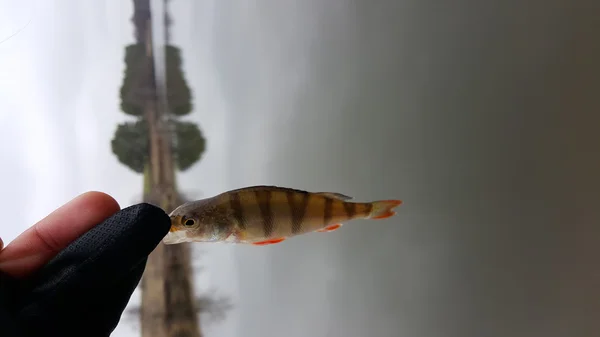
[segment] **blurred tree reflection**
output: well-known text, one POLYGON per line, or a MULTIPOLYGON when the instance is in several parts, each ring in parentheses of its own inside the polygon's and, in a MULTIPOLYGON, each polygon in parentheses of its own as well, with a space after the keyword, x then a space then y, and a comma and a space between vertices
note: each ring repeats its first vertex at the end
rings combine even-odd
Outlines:
MULTIPOLYGON (((125 46, 123 80, 120 89, 120 109, 130 119, 117 125, 111 143, 111 150, 119 162, 135 172, 143 175, 143 201, 160 205, 166 211, 185 201, 185 196, 177 190, 175 172, 187 170, 200 160, 206 148, 206 140, 197 123, 180 119, 193 111, 192 95, 182 68, 181 49, 171 45, 166 37, 164 83, 159 87, 166 89, 166 95, 159 95, 154 66, 151 13, 149 0, 133 0, 136 43, 125 46), (166 103, 162 100, 166 96, 166 103)), ((190 336, 202 336, 198 316, 205 316, 211 321, 221 321, 231 306, 229 300, 212 292, 196 296, 193 292, 193 267, 188 245, 165 246, 159 245, 150 257, 140 286, 142 290, 142 305, 126 310, 127 314, 142 314, 142 332, 145 337, 165 337, 175 334, 190 336)), ((172 20, 165 11, 163 20, 167 37, 172 20)))

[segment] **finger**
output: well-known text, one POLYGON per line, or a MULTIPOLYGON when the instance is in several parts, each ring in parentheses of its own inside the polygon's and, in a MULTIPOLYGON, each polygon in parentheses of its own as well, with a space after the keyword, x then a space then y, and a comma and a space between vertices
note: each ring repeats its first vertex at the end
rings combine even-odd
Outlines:
POLYGON ((44 265, 59 252, 80 236, 119 210, 119 205, 113 198, 106 194, 99 192, 87 192, 77 197, 53 212, 20 235, 0 252, 0 270, 14 277, 24 277, 44 265))
POLYGON ((0 237, 0 251, 3 249, 4 245, 3 241, 0 237))

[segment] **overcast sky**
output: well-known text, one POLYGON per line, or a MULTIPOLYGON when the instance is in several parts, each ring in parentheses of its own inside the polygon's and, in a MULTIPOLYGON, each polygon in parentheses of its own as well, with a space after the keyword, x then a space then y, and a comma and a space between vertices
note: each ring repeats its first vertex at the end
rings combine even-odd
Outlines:
MULTIPOLYGON (((122 79, 124 46, 134 41, 133 35, 134 29, 130 19, 133 9, 132 1, 26 0, 22 1, 0 0, 0 41, 17 32, 12 38, 0 43, 0 154, 3 164, 0 168, 0 184, 6 192, 0 199, 1 207, 4 213, 19 214, 11 223, 2 224, 0 234, 6 244, 28 227, 68 200, 88 190, 99 190, 110 194, 124 207, 134 204, 141 196, 142 184, 141 177, 118 163, 110 149, 110 141, 117 124, 128 119, 119 109, 119 90, 122 79)), ((205 90, 211 75, 208 71, 201 77, 189 79, 192 90, 198 90, 196 109, 189 119, 199 121, 209 143, 204 159, 179 179, 185 191, 197 197, 217 193, 222 190, 225 178, 221 173, 225 156, 223 124, 225 117, 220 107, 219 96, 214 89, 205 90), (197 113, 201 109, 207 111, 203 114, 197 113)), ((130 326, 122 323, 114 336, 125 336, 130 326)), ((208 268, 201 279, 202 287, 210 286, 208 268)), ((197 72, 208 67, 198 58, 194 63, 197 72)), ((205 266, 215 259, 205 258, 205 266)), ((181 14, 173 13, 177 23, 181 14)))
POLYGON ((101 190, 112 195, 124 206, 131 204, 136 192, 140 190, 140 177, 118 163, 110 151, 110 140, 117 123, 126 120, 125 114, 119 113, 118 92, 122 77, 123 65, 123 46, 133 40, 131 24, 128 20, 132 12, 130 1, 83 2, 79 1, 5 1, 1 4, 0 35, 8 36, 25 26, 30 19, 30 24, 15 36, 0 45, 0 108, 4 130, 0 135, 3 155, 12 165, 2 165, 2 185, 14 192, 3 201, 3 206, 23 214, 19 221, 5 230, 2 235, 7 241, 61 204, 78 194, 91 189, 101 190))

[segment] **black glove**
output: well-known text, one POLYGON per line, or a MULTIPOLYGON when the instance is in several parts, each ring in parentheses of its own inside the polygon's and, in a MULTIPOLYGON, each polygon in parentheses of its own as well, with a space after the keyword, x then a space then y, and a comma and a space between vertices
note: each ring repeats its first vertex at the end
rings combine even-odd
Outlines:
POLYGON ((146 203, 124 208, 74 241, 41 269, 29 277, 17 280, 0 273, 0 336, 4 337, 109 336, 116 327, 132 293, 141 279, 148 256, 168 232, 170 225, 169 216, 159 208, 146 203))

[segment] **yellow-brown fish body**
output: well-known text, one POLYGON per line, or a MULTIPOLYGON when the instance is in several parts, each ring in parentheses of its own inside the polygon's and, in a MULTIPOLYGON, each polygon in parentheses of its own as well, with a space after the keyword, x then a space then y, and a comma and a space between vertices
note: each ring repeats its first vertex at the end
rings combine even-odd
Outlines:
POLYGON ((343 222, 355 219, 382 219, 395 215, 393 208, 401 204, 401 200, 387 200, 365 203, 349 202, 351 198, 342 194, 330 192, 310 192, 288 188, 272 186, 253 186, 223 193, 213 197, 183 204, 174 210, 170 215, 172 224, 170 232, 162 241, 166 244, 173 244, 185 242, 219 242, 242 243, 260 245, 277 243, 294 236, 311 232, 332 231, 339 228, 343 222))

